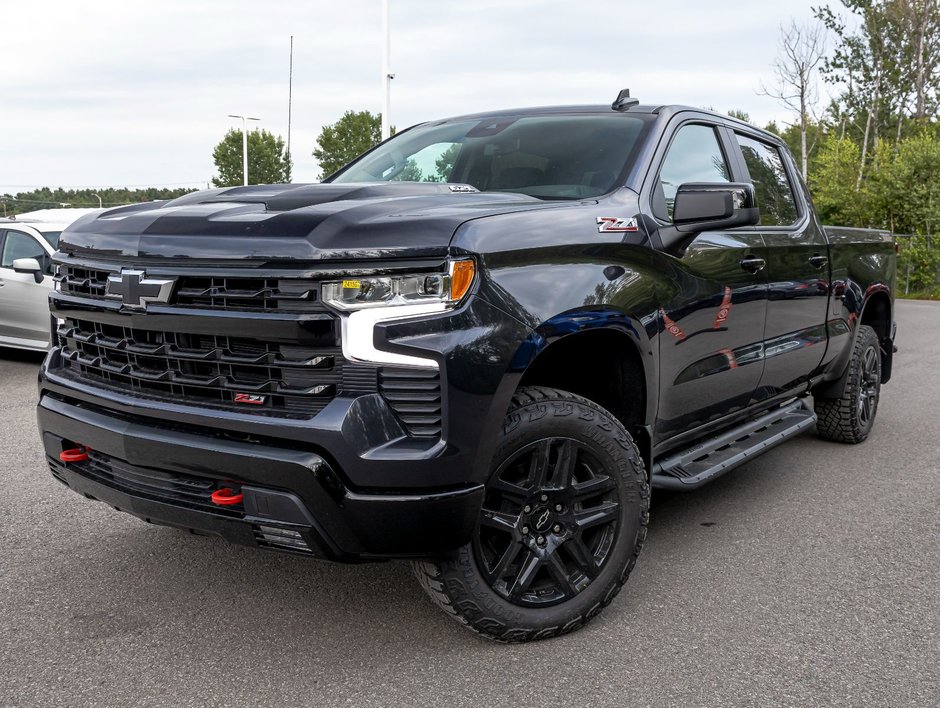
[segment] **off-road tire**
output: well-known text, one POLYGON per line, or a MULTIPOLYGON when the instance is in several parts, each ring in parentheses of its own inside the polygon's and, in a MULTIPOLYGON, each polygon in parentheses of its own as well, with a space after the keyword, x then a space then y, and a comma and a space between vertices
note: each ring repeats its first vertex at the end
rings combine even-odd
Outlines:
MULTIPOLYGON (((602 481, 619 506, 610 523, 615 537, 607 543, 603 562, 589 567, 597 574, 578 590, 576 583, 560 583, 572 595, 547 606, 524 605, 509 598, 504 584, 500 595, 485 577, 477 558, 481 528, 478 524, 474 541, 461 548, 451 560, 413 562, 416 577, 431 599, 449 615, 483 637, 502 642, 520 642, 560 636, 583 626, 612 601, 631 573, 647 533, 650 490, 646 471, 639 452, 629 433, 613 415, 593 402, 568 392, 542 387, 524 387, 515 394, 494 452, 488 494, 498 471, 522 451, 544 445, 547 451, 554 440, 578 449, 568 467, 584 464, 585 454, 605 474, 592 477, 588 482, 602 481)), ((520 552, 528 559, 536 556, 531 536, 526 536, 520 552)), ((563 465, 560 451, 552 458, 550 451, 545 459, 554 458, 553 478, 563 465)), ((587 486, 572 475, 570 489, 579 490, 587 486)), ((563 537, 558 537, 557 550, 565 544, 563 537)), ((583 583, 576 566, 572 572, 583 583)), ((580 502, 572 502, 571 507, 581 509, 580 502)), ((544 537, 539 542, 545 547, 544 537)))
POLYGON ((855 445, 865 440, 869 435, 873 425, 880 395, 881 371, 881 356, 879 339, 875 331, 867 325, 860 325, 849 365, 847 381, 841 397, 837 399, 814 399, 814 409, 817 415, 817 431, 821 438, 855 445))

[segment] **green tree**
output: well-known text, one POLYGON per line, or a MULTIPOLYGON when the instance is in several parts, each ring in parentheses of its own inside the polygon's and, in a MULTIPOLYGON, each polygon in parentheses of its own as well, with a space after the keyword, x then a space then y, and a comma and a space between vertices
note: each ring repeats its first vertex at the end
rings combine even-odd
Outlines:
POLYGON ((809 175, 809 184, 814 200, 815 205, 823 222, 843 226, 866 226, 863 201, 855 188, 858 174, 860 157, 860 148, 851 138, 838 136, 834 131, 825 137, 819 150, 817 166, 809 175))
MULTIPOLYGON (((780 125, 773 120, 764 127, 764 129, 777 135, 783 140, 796 160, 800 160, 802 145, 804 135, 800 123, 780 125)), ((806 125, 807 177, 815 171, 817 164, 818 148, 826 132, 826 124, 810 120, 806 125)))
POLYGON ((0 198, 0 214, 13 215, 44 209, 67 207, 79 208, 98 207, 99 203, 106 208, 151 201, 172 199, 194 190, 190 188, 179 188, 171 189, 154 187, 135 189, 109 187, 81 189, 69 189, 44 187, 15 194, 3 194, 0 198))
POLYGON ((336 123, 323 127, 317 140, 317 146, 312 153, 319 163, 321 170, 320 179, 327 177, 379 143, 381 139, 381 114, 373 114, 368 111, 354 111, 348 110, 336 123))
MULTIPOLYGON (((257 129, 248 133, 248 176, 250 184, 270 184, 291 182, 291 164, 285 153, 285 144, 282 138, 262 129, 257 129)), ((243 147, 242 130, 231 128, 213 150, 213 159, 219 174, 211 180, 216 187, 229 187, 243 184, 243 147)))
POLYGON ((899 290, 903 289, 905 295, 912 293, 940 296, 940 288, 937 288, 938 276, 940 269, 940 243, 926 236, 915 236, 899 238, 900 252, 898 260, 898 274, 899 290))
POLYGON ((860 168, 855 186, 860 189, 880 139, 887 139, 896 144, 900 143, 906 129, 926 122, 926 118, 936 112, 940 91, 940 4, 935 0, 841 0, 841 6, 855 16, 848 20, 827 6, 815 9, 816 16, 835 37, 832 54, 823 60, 821 70, 824 79, 842 90, 831 112, 842 133, 847 133, 860 144, 860 168))
POLYGON ((441 155, 435 162, 437 181, 446 182, 450 181, 453 171, 455 163, 461 148, 461 143, 455 143, 441 154, 441 155))
POLYGON ((896 150, 885 144, 876 155, 870 180, 872 192, 877 200, 875 205, 880 216, 881 225, 897 233, 915 234, 929 237, 936 233, 940 222, 940 140, 928 130, 923 130, 901 141, 896 150))
POLYGON ((740 120, 747 123, 751 123, 749 113, 743 110, 739 109, 731 109, 726 113, 731 117, 740 120))
POLYGON ((815 74, 817 66, 824 56, 824 27, 820 24, 798 25, 792 18, 789 27, 781 26, 778 56, 774 64, 774 82, 770 87, 762 86, 762 93, 775 99, 795 114, 794 126, 798 126, 799 138, 799 149, 793 152, 800 158, 801 174, 805 180, 808 175, 809 148, 808 137, 812 110, 817 97, 815 74))
POLYGON ((900 42, 891 7, 897 0, 842 0, 842 6, 856 16, 852 24, 826 6, 816 9, 816 15, 836 39, 832 54, 824 59, 821 69, 824 80, 843 89, 837 100, 844 120, 848 119, 851 132, 860 142, 859 168, 856 181, 856 189, 860 188, 870 156, 879 138, 887 127, 887 116, 893 106, 899 103, 899 95, 903 89, 900 42))
POLYGON ((412 182, 431 181, 435 180, 426 180, 425 175, 414 159, 410 159, 405 162, 403 169, 392 179, 399 181, 412 182))

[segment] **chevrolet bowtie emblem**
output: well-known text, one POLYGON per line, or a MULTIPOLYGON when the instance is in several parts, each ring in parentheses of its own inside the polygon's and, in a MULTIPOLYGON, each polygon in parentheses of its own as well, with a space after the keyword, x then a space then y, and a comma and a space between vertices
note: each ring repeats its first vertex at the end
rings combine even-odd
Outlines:
POLYGON ((107 282, 106 296, 110 298, 119 299, 123 301, 124 306, 134 309, 145 309, 148 303, 164 304, 169 301, 176 278, 147 278, 144 270, 123 270, 118 274, 109 275, 107 282))

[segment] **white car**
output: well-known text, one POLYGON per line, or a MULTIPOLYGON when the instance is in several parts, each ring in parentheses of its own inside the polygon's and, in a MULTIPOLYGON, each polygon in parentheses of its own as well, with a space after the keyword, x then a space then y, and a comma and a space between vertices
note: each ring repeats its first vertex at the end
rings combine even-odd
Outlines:
POLYGON ((50 347, 50 319, 48 296, 53 287, 51 255, 55 252, 61 230, 85 214, 102 211, 98 209, 49 209, 27 213, 9 218, 0 218, 0 347, 7 347, 43 351, 50 347))

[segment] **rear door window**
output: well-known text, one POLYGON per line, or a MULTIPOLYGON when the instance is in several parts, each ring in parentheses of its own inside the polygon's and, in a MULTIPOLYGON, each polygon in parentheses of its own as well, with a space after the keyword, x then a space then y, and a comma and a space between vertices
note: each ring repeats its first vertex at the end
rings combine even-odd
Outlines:
POLYGON ((794 192, 781 154, 778 148, 741 134, 736 134, 751 179, 755 187, 761 218, 761 225, 770 225, 787 226, 796 222, 799 217, 794 197, 794 192))

